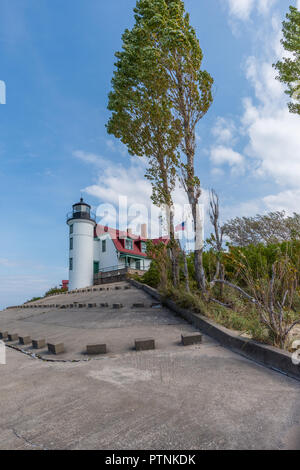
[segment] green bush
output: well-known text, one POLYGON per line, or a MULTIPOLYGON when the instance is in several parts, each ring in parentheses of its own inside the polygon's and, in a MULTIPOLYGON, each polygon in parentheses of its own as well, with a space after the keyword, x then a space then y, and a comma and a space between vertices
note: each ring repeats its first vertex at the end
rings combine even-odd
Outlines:
POLYGON ((159 269, 156 262, 152 261, 150 265, 150 267, 148 271, 146 271, 144 275, 138 279, 139 281, 148 285, 154 288, 157 288, 160 282, 160 274, 159 269))
POLYGON ((29 300, 26 302, 24 303, 27 303, 37 301, 43 298, 41 297, 33 297, 33 298, 29 300))
POLYGON ((50 289, 45 293, 45 297, 47 297, 55 294, 64 293, 66 290, 62 288, 54 287, 50 289))

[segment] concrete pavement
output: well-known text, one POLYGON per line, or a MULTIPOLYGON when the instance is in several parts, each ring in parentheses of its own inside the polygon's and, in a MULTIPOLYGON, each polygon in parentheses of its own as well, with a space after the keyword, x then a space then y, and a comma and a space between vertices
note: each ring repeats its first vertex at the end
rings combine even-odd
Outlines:
MULTIPOLYGON (((152 309, 147 306, 141 314, 131 308, 131 304, 142 299, 150 305, 153 299, 133 288, 127 300, 123 291, 112 291, 107 297, 108 302, 122 301, 125 310, 105 312, 104 318, 98 311, 98 318, 88 309, 73 317, 74 311, 52 309, 45 312, 7 311, 0 313, 0 328, 21 326, 29 335, 40 328, 50 336, 64 337, 67 346, 66 359, 82 356, 82 346, 91 336, 107 340, 115 334, 109 355, 87 362, 49 363, 27 356, 20 352, 7 348, 7 364, 0 367, 0 449, 207 449, 300 449, 300 383, 256 364, 223 348, 204 335, 203 344, 184 347, 179 345, 180 333, 195 331, 192 327, 165 309, 152 309), (142 336, 156 335, 159 339, 156 351, 134 352, 131 347, 131 340, 138 333, 142 336), (71 347, 74 340, 77 346, 71 347)), ((91 299, 91 292, 85 296, 91 299)))

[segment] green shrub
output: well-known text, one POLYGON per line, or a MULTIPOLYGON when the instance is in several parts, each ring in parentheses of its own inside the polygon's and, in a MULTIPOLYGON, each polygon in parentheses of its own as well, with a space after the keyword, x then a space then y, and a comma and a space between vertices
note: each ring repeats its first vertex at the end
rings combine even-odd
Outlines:
POLYGON ((45 293, 45 297, 47 297, 55 294, 64 293, 66 290, 62 288, 54 287, 50 289, 45 293))
POLYGON ((148 285, 154 288, 157 288, 160 282, 160 272, 158 268, 156 261, 152 261, 150 265, 149 271, 148 269, 143 276, 138 278, 139 281, 148 285))

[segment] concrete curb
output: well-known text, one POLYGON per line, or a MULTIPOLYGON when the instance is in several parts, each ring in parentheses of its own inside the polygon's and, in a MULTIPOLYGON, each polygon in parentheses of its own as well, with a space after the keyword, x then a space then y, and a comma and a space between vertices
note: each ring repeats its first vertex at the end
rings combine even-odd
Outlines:
POLYGON ((239 333, 224 327, 201 315, 182 308, 177 305, 172 301, 163 297, 157 290, 130 278, 131 284, 138 288, 143 290, 181 317, 205 334, 218 341, 223 346, 235 352, 266 367, 286 375, 300 381, 300 365, 293 364, 292 359, 292 354, 274 347, 262 344, 250 339, 241 337, 239 333))

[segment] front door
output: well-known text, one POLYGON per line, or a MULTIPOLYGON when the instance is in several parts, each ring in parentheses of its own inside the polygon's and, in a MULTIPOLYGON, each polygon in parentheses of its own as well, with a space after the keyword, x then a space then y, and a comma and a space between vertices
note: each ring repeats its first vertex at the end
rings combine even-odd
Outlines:
POLYGON ((99 271, 99 261, 94 261, 94 274, 97 274, 99 271))

